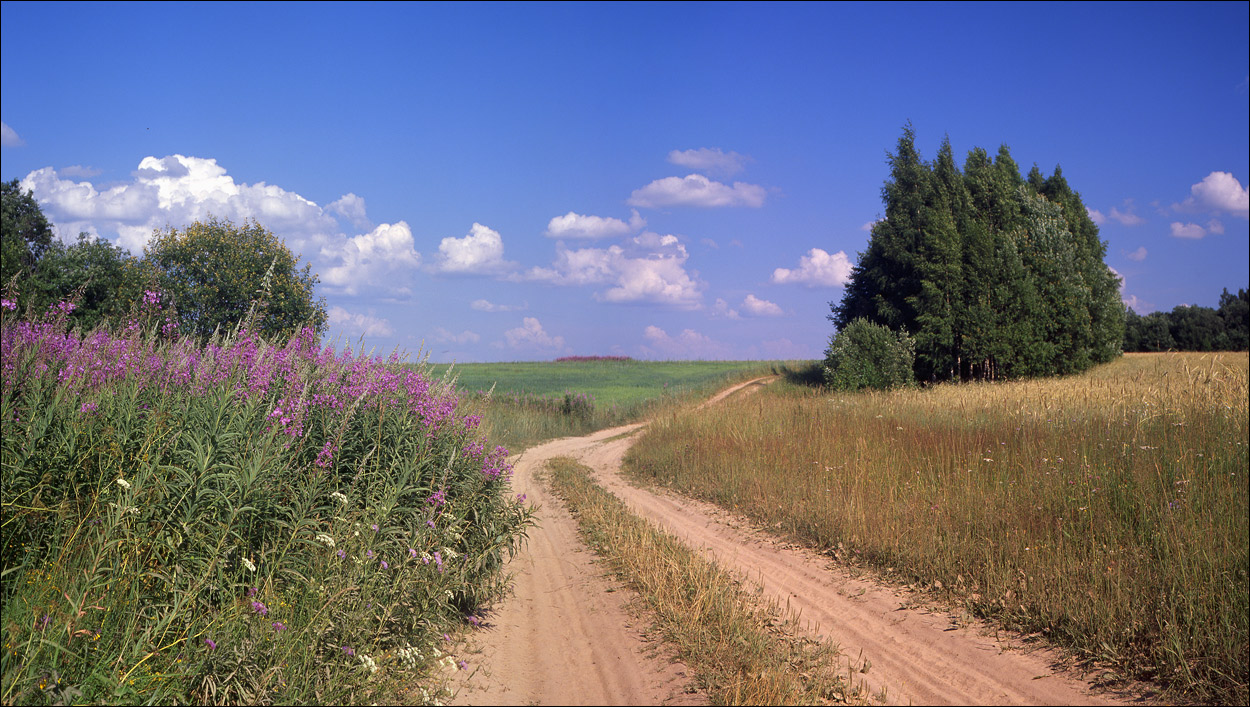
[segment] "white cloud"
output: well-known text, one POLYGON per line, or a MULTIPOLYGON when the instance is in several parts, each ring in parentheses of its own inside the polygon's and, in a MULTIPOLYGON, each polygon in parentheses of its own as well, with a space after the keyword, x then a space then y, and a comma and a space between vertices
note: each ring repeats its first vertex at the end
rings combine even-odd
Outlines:
POLYGON ((1153 305, 1140 299, 1135 294, 1127 297, 1122 296, 1122 302, 1127 306, 1134 310, 1137 314, 1144 315, 1153 311, 1153 305))
POLYGON ((769 301, 757 298, 754 294, 748 294, 742 303, 742 307, 749 315, 760 317, 772 317, 783 316, 784 313, 780 306, 769 301))
POLYGON ((1107 217, 1113 219, 1126 226, 1135 226, 1145 223, 1145 219, 1133 213, 1133 201, 1130 199, 1124 201, 1125 207, 1125 211, 1121 211, 1116 207, 1112 207, 1107 217))
POLYGON ((591 248, 572 250, 560 248, 552 268, 532 268, 524 279, 550 282, 559 285, 614 285, 594 295, 598 300, 618 303, 650 302, 692 309, 699 306, 703 284, 686 272, 684 265, 689 256, 686 249, 675 236, 645 232, 626 242, 625 247, 614 245, 604 249, 591 248))
POLYGON ((814 248, 801 258, 798 269, 775 268, 772 281, 780 284, 799 283, 811 286, 845 286, 850 279, 852 265, 844 251, 831 254, 819 248, 814 248))
POLYGON ((31 172, 22 182, 22 188, 31 190, 60 234, 74 234, 83 229, 117 233, 120 245, 136 253, 142 250, 153 232, 168 225, 181 228, 193 222, 206 220, 211 215, 238 223, 254 219, 283 239, 295 252, 301 253, 309 246, 321 246, 341 236, 336 221, 316 204, 293 192, 261 182, 254 184, 237 184, 215 160, 177 155, 162 158, 146 157, 139 164, 132 181, 99 191, 88 181, 76 182, 62 178, 51 166, 31 172))
POLYGON ((545 235, 552 238, 587 239, 594 239, 623 236, 646 227, 646 221, 633 209, 629 224, 620 219, 578 214, 572 211, 565 215, 552 218, 549 222, 545 235))
POLYGON ((1213 171, 1198 183, 1191 186, 1191 196, 1181 203, 1171 205, 1174 210, 1184 212, 1201 211, 1203 207, 1219 211, 1224 211, 1243 218, 1250 218, 1250 194, 1230 172, 1213 171))
POLYGON ((511 268, 512 264, 503 260, 504 245, 499 233, 479 223, 474 222, 469 234, 461 238, 448 237, 441 240, 439 248, 440 255, 436 270, 447 273, 463 273, 484 274, 499 273, 511 268))
POLYGON ((663 356, 671 358, 726 358, 729 350, 725 345, 691 329, 684 329, 679 336, 671 336, 664 330, 656 326, 652 325, 645 328, 643 335, 646 342, 639 350, 646 356, 663 356))
POLYGON ((876 219, 865 223, 860 227, 860 230, 871 233, 872 229, 876 224, 885 220, 884 217, 880 219, 876 219))
POLYGON ((349 192, 325 207, 326 212, 337 214, 351 222, 357 229, 366 231, 373 229, 373 224, 367 216, 365 200, 353 193, 349 192))
POLYGON ((390 283, 389 290, 393 292, 407 291, 401 286, 395 287, 395 273, 408 269, 415 269, 420 265, 421 257, 414 247, 414 239, 410 228, 406 222, 402 221, 395 224, 382 224, 368 233, 345 239, 322 247, 319 254, 325 263, 337 263, 321 270, 321 278, 326 284, 347 294, 357 294, 362 287, 390 283))
POLYGON ((479 334, 466 330, 459 334, 456 334, 442 327, 437 327, 433 333, 434 342, 463 344, 479 342, 481 338, 479 334))
POLYGON ((1223 234, 1225 231, 1222 222, 1217 219, 1213 219, 1208 222, 1206 227, 1208 232, 1214 234, 1223 234))
POLYGON ((1144 246, 1140 246, 1135 250, 1126 254, 1126 257, 1130 260, 1136 262, 1141 262, 1147 257, 1148 251, 1144 246))
POLYGON ((745 206, 758 208, 763 205, 766 193, 763 187, 736 181, 732 187, 697 174, 692 174, 683 178, 669 177, 657 180, 633 192, 627 203, 633 206, 656 208, 667 206, 726 207, 745 206))
POLYGON ((338 330, 345 335, 356 336, 360 335, 386 337, 394 335, 394 331, 387 320, 370 315, 358 313, 352 313, 339 306, 331 306, 327 313, 329 327, 338 330))
POLYGON ((2 121, 0 121, 0 146, 5 147, 17 147, 24 146, 25 142, 17 134, 12 128, 2 121))
POLYGON ((1179 222, 1171 222, 1170 227, 1172 237, 1191 239, 1202 239, 1206 234, 1206 230, 1202 227, 1196 224, 1191 223, 1183 224, 1179 222))
POLYGON ((1092 221, 1097 225, 1101 226, 1106 223, 1107 218, 1103 213, 1098 210, 1086 207, 1087 213, 1092 221))
POLYGON ((504 333, 507 348, 518 350, 543 351, 563 351, 566 347, 563 336, 552 336, 546 332, 537 318, 525 317, 521 327, 508 330, 504 333))
POLYGON ((751 158, 732 151, 726 154, 719 148, 700 148, 682 151, 674 150, 669 153, 668 161, 673 164, 707 172, 711 174, 722 176, 731 176, 743 170, 746 162, 751 158))
POLYGON ((715 250, 719 250, 720 246, 714 239, 704 237, 700 239, 700 243, 705 246, 715 250))
POLYGON ((1250 194, 1231 173, 1219 171, 1211 173, 1200 182, 1191 187, 1192 199, 1196 199, 1206 205, 1216 209, 1229 212, 1242 218, 1250 218, 1250 194))
POLYGON ((87 166, 79 165, 70 165, 59 170, 59 174, 70 177, 87 178, 91 178, 97 176, 103 172, 101 170, 87 166))
POLYGON ((510 305, 496 304, 484 299, 477 299, 470 303, 471 308, 478 311, 489 312, 502 312, 523 311, 528 308, 527 302, 520 305, 510 305))
POLYGON ((738 311, 731 308, 725 300, 717 298, 711 310, 711 316, 714 318, 726 318, 732 320, 739 320, 741 317, 738 311))

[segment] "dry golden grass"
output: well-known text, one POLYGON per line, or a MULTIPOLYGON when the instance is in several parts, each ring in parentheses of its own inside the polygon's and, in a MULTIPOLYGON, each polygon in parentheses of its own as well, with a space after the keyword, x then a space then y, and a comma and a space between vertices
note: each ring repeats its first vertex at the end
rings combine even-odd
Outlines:
POLYGON ((1087 659, 1116 665, 1124 674, 1156 680, 1188 698, 1247 702, 1248 638, 1247 554, 1250 544, 1247 472, 1247 354, 1132 354, 1082 375, 1059 379, 990 384, 948 385, 889 393, 839 394, 778 383, 771 390, 696 413, 667 415, 649 426, 626 460, 633 473, 746 513, 845 559, 886 570, 903 580, 937 589, 1012 628, 1043 634, 1087 659))
POLYGON ((715 704, 744 705, 864 703, 838 674, 836 649, 799 627, 797 620, 743 585, 733 577, 674 538, 630 512, 620 500, 590 480, 587 469, 570 458, 556 458, 548 462, 551 484, 576 515, 581 533, 629 586, 636 590, 655 622, 715 704))

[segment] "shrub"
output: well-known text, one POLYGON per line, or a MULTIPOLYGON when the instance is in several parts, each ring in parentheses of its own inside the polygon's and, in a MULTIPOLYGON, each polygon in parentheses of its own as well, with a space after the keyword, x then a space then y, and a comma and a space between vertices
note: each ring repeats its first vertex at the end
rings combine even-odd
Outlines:
POLYGON ((863 319, 856 319, 833 337, 825 354, 824 376, 827 384, 835 389, 856 390, 867 388, 885 390, 911 384, 914 379, 913 368, 915 357, 915 346, 911 338, 902 332, 896 332, 863 319))

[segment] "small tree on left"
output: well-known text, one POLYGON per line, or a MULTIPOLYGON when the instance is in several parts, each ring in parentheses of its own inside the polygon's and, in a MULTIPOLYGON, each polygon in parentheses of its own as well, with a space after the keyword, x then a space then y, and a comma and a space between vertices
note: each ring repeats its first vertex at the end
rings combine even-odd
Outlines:
POLYGON ((181 230, 173 228, 155 232, 145 248, 145 265, 155 273, 162 289, 171 299, 177 311, 181 331, 205 340, 217 329, 227 331, 255 311, 252 328, 267 337, 287 337, 307 325, 322 333, 327 319, 324 299, 315 298, 314 289, 318 279, 308 263, 300 267, 299 260, 276 235, 253 220, 240 226, 210 216, 207 221, 193 223, 181 230))

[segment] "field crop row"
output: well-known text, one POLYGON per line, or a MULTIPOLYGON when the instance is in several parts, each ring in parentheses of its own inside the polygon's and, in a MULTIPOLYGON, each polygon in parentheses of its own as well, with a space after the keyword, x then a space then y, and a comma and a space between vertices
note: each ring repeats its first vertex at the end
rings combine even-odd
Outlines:
POLYGON ((887 393, 840 394, 784 383, 694 414, 663 416, 647 427, 625 461, 632 474, 747 513, 843 560, 871 567, 940 593, 1010 627, 1042 634, 1090 661, 1115 664, 1122 673, 1156 680, 1191 698, 1246 702, 1250 647, 1246 549, 1250 546, 1246 354, 1134 354, 1076 377, 994 384, 949 385, 887 393))

